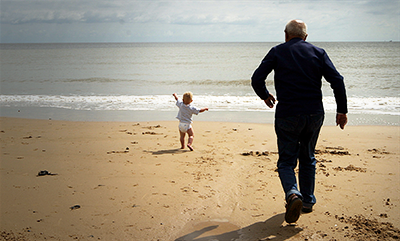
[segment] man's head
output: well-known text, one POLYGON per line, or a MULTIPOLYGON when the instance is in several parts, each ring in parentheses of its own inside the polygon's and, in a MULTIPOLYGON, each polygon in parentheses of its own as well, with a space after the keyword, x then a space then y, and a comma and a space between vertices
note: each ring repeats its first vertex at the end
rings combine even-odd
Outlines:
POLYGON ((292 20, 287 23, 287 24, 284 31, 285 33, 285 40, 286 42, 292 39, 293 38, 300 38, 304 40, 306 40, 307 36, 308 36, 307 31, 307 26, 303 21, 299 20, 292 20))

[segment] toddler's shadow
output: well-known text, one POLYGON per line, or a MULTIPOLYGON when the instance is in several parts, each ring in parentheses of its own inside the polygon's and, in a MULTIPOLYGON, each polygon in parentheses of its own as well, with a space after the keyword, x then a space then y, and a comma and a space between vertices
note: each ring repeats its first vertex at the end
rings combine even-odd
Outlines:
POLYGON ((146 152, 152 153, 152 155, 157 155, 172 154, 176 154, 189 152, 191 150, 185 149, 175 148, 177 149, 170 149, 154 151, 143 151, 146 152))

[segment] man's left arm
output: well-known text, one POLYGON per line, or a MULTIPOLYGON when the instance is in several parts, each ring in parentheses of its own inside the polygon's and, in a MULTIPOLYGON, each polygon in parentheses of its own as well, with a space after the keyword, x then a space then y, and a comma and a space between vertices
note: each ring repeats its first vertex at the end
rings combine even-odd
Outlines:
POLYGON ((347 116, 347 114, 339 113, 337 113, 336 116, 336 126, 338 126, 339 125, 341 129, 345 129, 344 128, 348 121, 347 116))
POLYGON ((324 53, 324 64, 323 75, 325 79, 329 82, 331 87, 333 90, 335 99, 337 106, 336 124, 340 126, 341 129, 344 129, 344 127, 347 123, 348 119, 347 118, 348 109, 347 108, 347 98, 345 86, 344 79, 336 69, 326 53, 324 53))

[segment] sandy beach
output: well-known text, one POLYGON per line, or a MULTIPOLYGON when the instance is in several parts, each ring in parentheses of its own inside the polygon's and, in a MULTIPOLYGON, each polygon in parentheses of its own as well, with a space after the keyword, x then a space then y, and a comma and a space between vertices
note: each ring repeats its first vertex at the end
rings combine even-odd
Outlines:
POLYGON ((76 122, 11 118, 1 117, 0 121, 1 159, 0 174, 1 182, 0 239, 7 240, 225 240, 398 240, 400 236, 400 159, 400 139, 398 126, 347 126, 343 131, 333 126, 323 126, 317 146, 317 169, 316 192, 317 203, 313 213, 302 214, 297 223, 290 225, 284 222, 285 205, 283 192, 276 170, 277 155, 276 138, 273 125, 265 124, 194 121, 194 151, 180 149, 177 121, 134 122, 76 122))

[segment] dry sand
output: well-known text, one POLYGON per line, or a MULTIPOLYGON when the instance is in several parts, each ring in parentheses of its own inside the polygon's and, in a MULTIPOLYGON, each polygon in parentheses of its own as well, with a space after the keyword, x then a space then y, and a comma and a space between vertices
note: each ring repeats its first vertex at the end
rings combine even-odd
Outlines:
POLYGON ((1 142, 1 206, 0 239, 11 240, 257 240, 394 240, 400 238, 400 221, 399 208, 400 202, 399 127, 379 126, 347 126, 344 131, 332 126, 323 127, 317 146, 317 169, 316 192, 317 201, 314 212, 302 215, 294 226, 284 222, 284 197, 276 169, 277 153, 276 140, 273 125, 241 123, 194 122, 194 151, 179 150, 178 121, 167 121, 132 123, 110 122, 75 122, 5 118, 1 118, 0 134, 1 142), (38 176, 39 171, 47 171, 49 175, 38 176))

